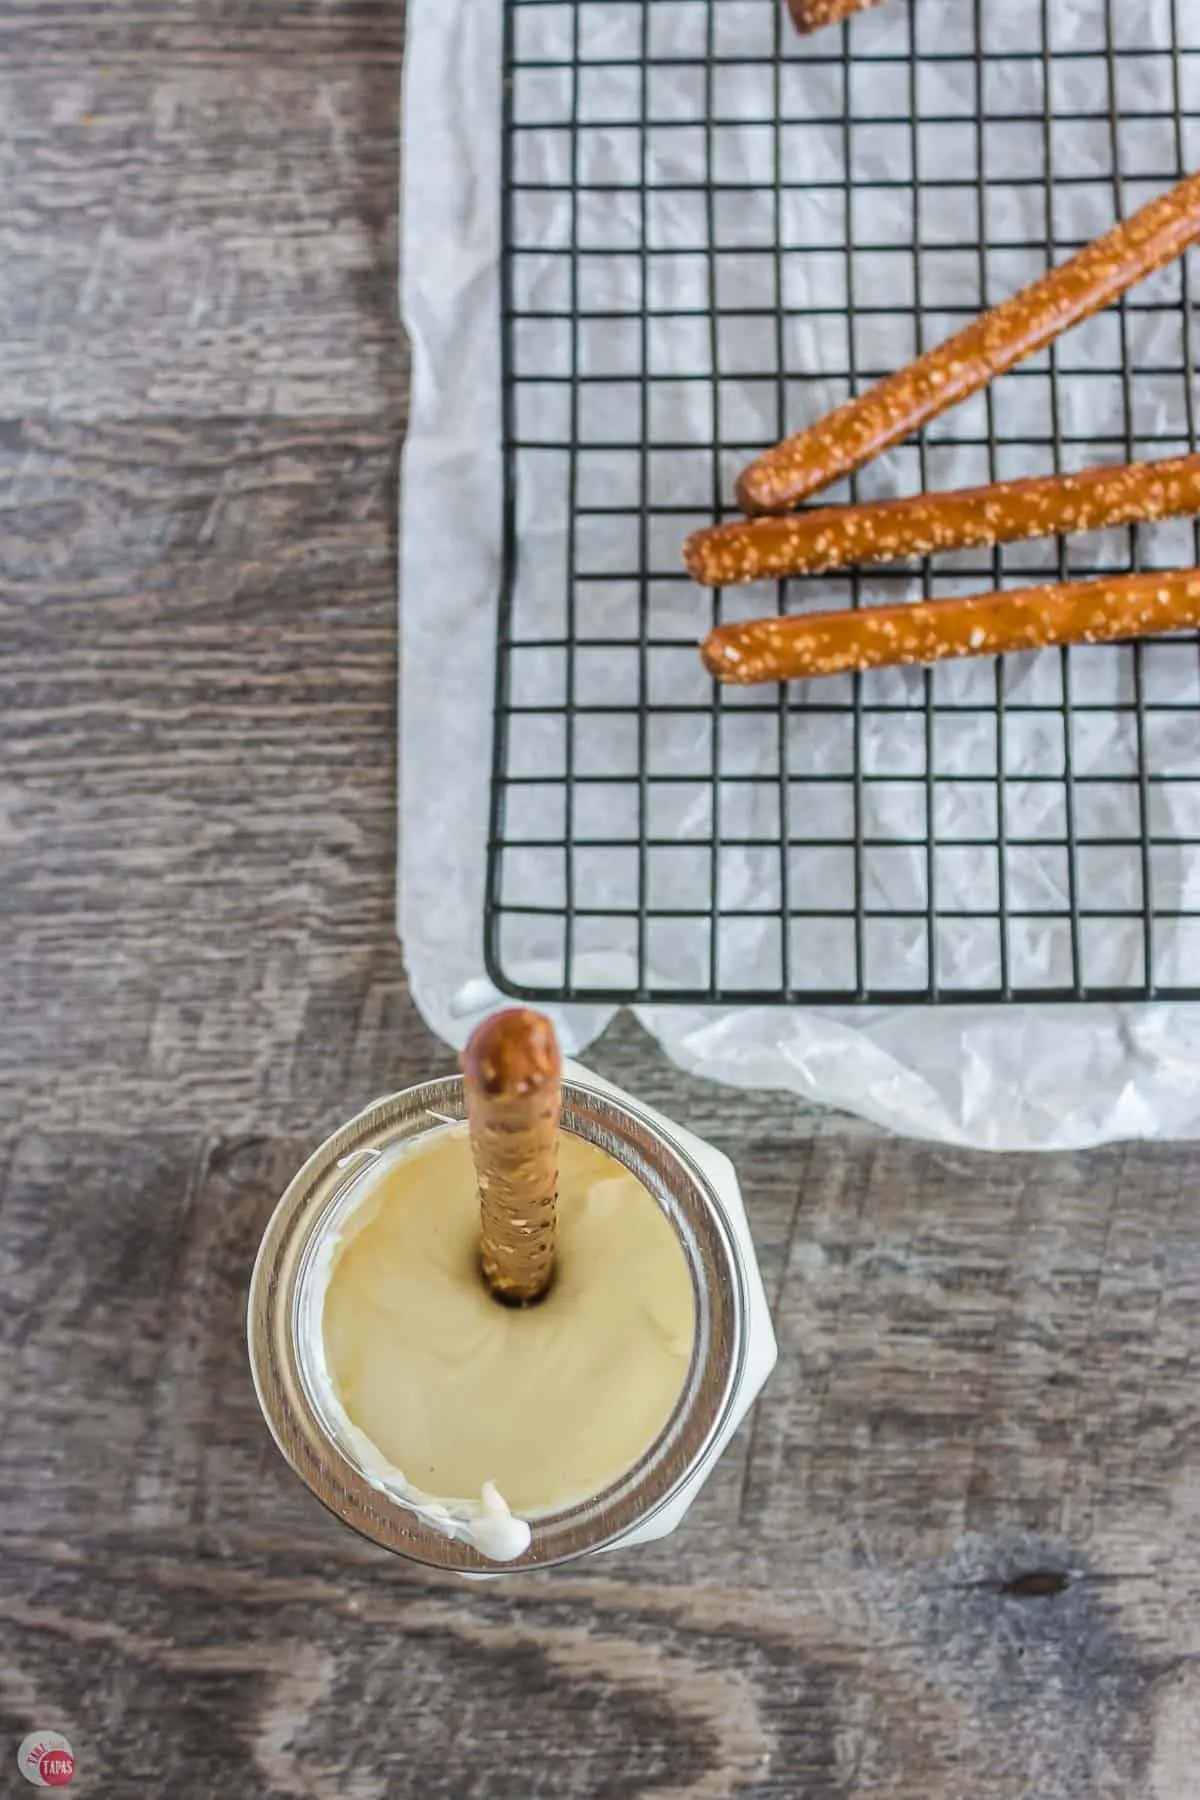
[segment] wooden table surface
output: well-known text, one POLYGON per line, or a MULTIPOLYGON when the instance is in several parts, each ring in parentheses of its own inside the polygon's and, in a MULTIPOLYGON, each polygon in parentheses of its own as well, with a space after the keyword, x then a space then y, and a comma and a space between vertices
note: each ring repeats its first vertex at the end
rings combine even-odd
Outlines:
POLYGON ((242 1342, 248 1267, 276 1194, 318 1136, 368 1097, 451 1066, 410 1003, 394 933, 395 478, 406 403, 406 352, 394 311, 401 23, 394 0, 0 0, 0 1792, 16 1792, 15 1745, 34 1726, 63 1728, 76 1747, 80 1795, 452 1800, 882 1796, 882 1800, 1193 1800, 1200 1787, 1199 1214, 1192 1149, 1128 1147, 1077 1157, 995 1159, 890 1140, 781 1096, 741 1097, 676 1075, 628 1022, 608 1034, 593 1063, 717 1141, 738 1161, 781 1339, 781 1364, 764 1398, 679 1535, 659 1547, 478 1589, 396 1565, 327 1518, 280 1462, 257 1416, 242 1342))

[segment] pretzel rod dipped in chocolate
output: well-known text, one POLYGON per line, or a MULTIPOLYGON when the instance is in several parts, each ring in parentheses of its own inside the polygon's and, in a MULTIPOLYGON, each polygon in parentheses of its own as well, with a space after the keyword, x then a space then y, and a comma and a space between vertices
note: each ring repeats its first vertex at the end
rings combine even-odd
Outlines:
POLYGON ((1100 467, 1069 475, 1032 478, 977 488, 732 522, 698 531, 687 539, 682 555, 694 580, 711 587, 823 573, 848 567, 903 561, 945 551, 1084 532, 1200 514, 1200 454, 1160 462, 1100 467))
POLYGON ((976 320, 952 338, 833 412, 824 420, 766 452, 744 471, 736 487, 739 504, 749 513, 785 511, 907 437, 1079 323, 1108 306, 1131 287, 1177 257, 1200 236, 1200 174, 1193 174, 1044 277, 976 320))
POLYGON ((788 0, 789 11, 797 30, 803 33, 809 33, 841 21, 874 5, 880 4, 882 0, 788 0))
POLYGON ((1107 643, 1200 627, 1200 569, 1126 576, 860 610, 816 613, 727 624, 713 630, 700 647, 708 672, 723 682, 747 685, 779 682, 913 664, 927 665, 955 658, 1031 651, 1061 645, 1107 643))
POLYGON ((510 1305, 527 1305, 542 1297, 552 1278, 556 1239, 558 1143, 561 1112, 561 1054, 551 1021, 530 1009, 506 1010, 484 1021, 473 1033, 461 1058, 467 1096, 470 1137, 480 1197, 482 1270, 492 1295, 510 1305))

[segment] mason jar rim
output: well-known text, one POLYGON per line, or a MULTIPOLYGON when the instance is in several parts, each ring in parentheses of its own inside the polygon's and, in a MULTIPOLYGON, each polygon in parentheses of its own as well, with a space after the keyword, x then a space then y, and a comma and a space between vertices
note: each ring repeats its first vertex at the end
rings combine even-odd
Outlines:
POLYGON ((351 1119, 316 1149, 286 1188, 263 1235, 251 1280, 247 1337, 252 1374, 263 1415, 281 1453, 313 1493, 335 1516, 373 1542, 426 1566, 473 1576, 554 1566, 618 1544, 669 1506, 713 1457, 739 1388, 745 1364, 747 1299, 741 1257, 724 1206, 710 1178, 665 1123, 623 1097, 579 1077, 563 1080, 563 1129, 605 1150, 639 1179, 671 1223, 687 1261, 694 1297, 695 1331, 687 1375, 671 1417, 634 1466, 601 1493, 558 1510, 530 1515, 531 1543, 523 1556, 500 1565, 432 1524, 370 1477, 321 1415, 298 1325, 305 1288, 322 1242, 333 1242, 332 1220, 345 1215, 348 1191, 364 1182, 382 1154, 466 1121, 462 1076, 451 1075, 381 1098, 351 1119))

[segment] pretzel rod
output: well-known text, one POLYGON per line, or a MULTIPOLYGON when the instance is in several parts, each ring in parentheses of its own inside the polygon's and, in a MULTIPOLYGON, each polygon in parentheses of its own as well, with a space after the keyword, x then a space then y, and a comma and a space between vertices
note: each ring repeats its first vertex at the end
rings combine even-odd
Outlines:
POLYGON ((726 624, 709 633, 700 650, 708 671, 720 681, 748 685, 841 674, 891 666, 934 663, 954 658, 1030 651, 1058 645, 1108 643, 1200 626, 1200 569, 1119 577, 852 611, 826 612, 726 624))
POLYGON ((684 544, 683 559, 694 580, 711 587, 823 573, 848 567, 901 561, 941 552, 1137 524, 1200 513, 1200 454, 1160 462, 1100 467, 1070 475, 1032 478, 977 488, 733 522, 695 532, 684 544))
POLYGON ((511 1009, 495 1015, 476 1028, 461 1058, 468 1101, 468 1120, 481 1206, 481 1259, 484 1276, 494 1296, 510 1305, 530 1304, 545 1292, 552 1277, 556 1235, 558 1134, 561 1110, 561 1056, 551 1021, 529 1009, 511 1009))
POLYGON ((789 9, 796 28, 803 33, 809 33, 838 22, 873 5, 880 4, 882 0, 788 0, 789 9))
POLYGON ((979 318, 949 340, 833 412, 827 418, 765 453, 744 471, 737 485, 738 502, 746 512, 782 512, 857 468, 979 390, 992 379, 1045 347, 1062 333, 1109 305, 1128 289, 1182 253, 1200 234, 1200 174, 1194 174, 1038 281, 979 318))

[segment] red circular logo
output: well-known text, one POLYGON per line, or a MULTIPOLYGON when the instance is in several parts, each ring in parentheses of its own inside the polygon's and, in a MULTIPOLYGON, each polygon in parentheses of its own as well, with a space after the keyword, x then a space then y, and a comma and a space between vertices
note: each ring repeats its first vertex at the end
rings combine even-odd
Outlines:
POLYGON ((69 1752, 51 1749, 45 1752, 39 1764, 39 1769, 43 1782, 49 1787, 60 1787, 68 1785, 73 1778, 75 1770, 74 1756, 69 1752))
POLYGON ((28 1735, 19 1748, 17 1758, 18 1766, 25 1779, 33 1785, 45 1787, 65 1787, 72 1782, 75 1772, 75 1758, 70 1743, 61 1733, 50 1731, 36 1731, 28 1735))

